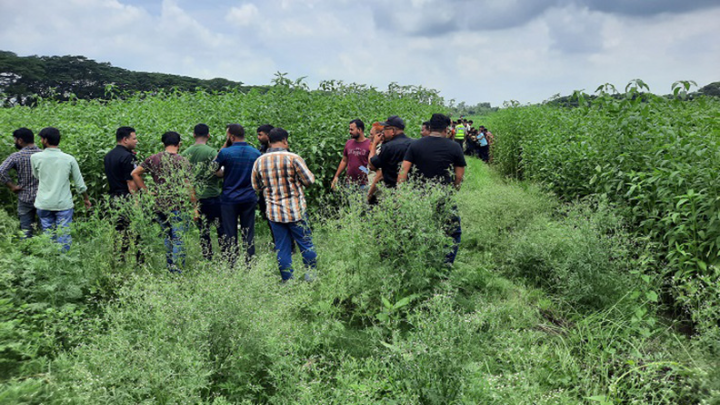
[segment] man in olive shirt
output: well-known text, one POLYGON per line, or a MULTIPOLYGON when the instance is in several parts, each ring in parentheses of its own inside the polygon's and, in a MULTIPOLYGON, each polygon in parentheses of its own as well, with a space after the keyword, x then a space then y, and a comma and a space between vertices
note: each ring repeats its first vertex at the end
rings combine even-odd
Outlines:
POLYGON ((71 243, 69 227, 72 222, 74 207, 70 186, 71 177, 78 192, 83 193, 85 206, 88 210, 91 205, 85 184, 76 159, 72 156, 61 151, 58 147, 61 137, 58 128, 48 127, 41 130, 39 134, 44 151, 34 154, 30 157, 32 173, 39 181, 38 189, 35 204, 43 231, 53 231, 53 240, 62 245, 62 251, 69 251, 71 243))
POLYGON ((194 127, 195 144, 184 151, 181 155, 188 159, 193 166, 194 186, 199 205, 199 210, 202 217, 197 219, 196 222, 200 230, 202 252, 206 260, 211 260, 213 255, 210 233, 210 224, 215 225, 219 241, 223 234, 222 227, 220 197, 222 189, 222 180, 215 175, 216 169, 213 163, 218 151, 206 144, 210 140, 209 127, 205 124, 199 124, 194 127))

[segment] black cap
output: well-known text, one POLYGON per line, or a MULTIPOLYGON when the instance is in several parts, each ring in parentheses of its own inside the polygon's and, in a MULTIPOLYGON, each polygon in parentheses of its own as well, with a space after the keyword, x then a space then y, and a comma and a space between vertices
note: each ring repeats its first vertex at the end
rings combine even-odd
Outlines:
POLYGON ((381 123, 381 125, 386 126, 390 126, 399 128, 404 130, 405 126, 404 122, 399 116, 395 115, 388 117, 387 121, 381 123))

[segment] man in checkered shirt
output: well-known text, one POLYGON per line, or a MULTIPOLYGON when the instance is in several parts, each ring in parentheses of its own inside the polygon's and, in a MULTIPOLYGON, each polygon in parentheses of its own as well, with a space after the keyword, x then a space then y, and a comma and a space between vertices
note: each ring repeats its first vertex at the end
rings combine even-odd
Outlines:
POLYGON ((36 221, 37 212, 34 204, 37 193, 39 181, 32 174, 30 159, 31 155, 41 151, 34 143, 34 134, 29 128, 19 128, 12 133, 15 140, 15 147, 20 150, 10 155, 0 166, 0 181, 6 185, 10 190, 18 195, 18 214, 20 222, 20 226, 26 238, 32 237, 33 233, 33 225, 36 221), (16 185, 11 179, 9 175, 9 171, 14 169, 16 171, 18 180, 16 185))
POLYGON ((310 186, 316 179, 301 157, 288 151, 288 132, 281 128, 273 128, 269 134, 270 149, 254 162, 252 174, 252 185, 255 190, 263 192, 267 204, 266 213, 275 238, 275 245, 280 272, 283 283, 293 277, 291 242, 295 241, 300 248, 304 264, 309 270, 305 275, 305 281, 313 281, 317 255, 313 244, 311 231, 306 220, 306 203, 304 195, 304 186, 310 186))

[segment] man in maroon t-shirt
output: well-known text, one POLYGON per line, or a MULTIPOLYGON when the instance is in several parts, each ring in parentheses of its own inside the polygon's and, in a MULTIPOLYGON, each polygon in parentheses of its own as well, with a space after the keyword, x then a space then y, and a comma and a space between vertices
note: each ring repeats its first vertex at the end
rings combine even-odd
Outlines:
POLYGON ((371 141, 365 137, 364 132, 365 127, 363 122, 359 119, 353 119, 349 125, 349 131, 351 139, 347 141, 343 152, 343 156, 332 182, 332 188, 336 190, 338 179, 343 172, 347 167, 347 172, 346 179, 348 184, 360 186, 361 189, 367 187, 368 171, 368 159, 370 151, 371 141))

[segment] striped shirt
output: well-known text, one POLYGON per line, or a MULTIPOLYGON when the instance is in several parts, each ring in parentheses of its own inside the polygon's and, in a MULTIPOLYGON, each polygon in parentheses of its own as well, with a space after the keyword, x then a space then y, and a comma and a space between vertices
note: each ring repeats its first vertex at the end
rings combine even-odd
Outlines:
POLYGON ((290 223, 302 220, 306 209, 306 204, 303 187, 314 183, 315 177, 301 157, 282 148, 272 148, 255 161, 252 172, 252 186, 257 191, 262 191, 267 204, 266 213, 270 221, 281 223, 290 223))
POLYGON ((5 183, 12 181, 9 175, 10 170, 15 169, 18 178, 17 185, 23 189, 17 194, 20 201, 32 204, 35 200, 37 193, 39 181, 32 176, 32 172, 30 158, 31 155, 41 151, 38 147, 33 145, 24 147, 23 149, 10 155, 0 166, 0 182, 5 183))

